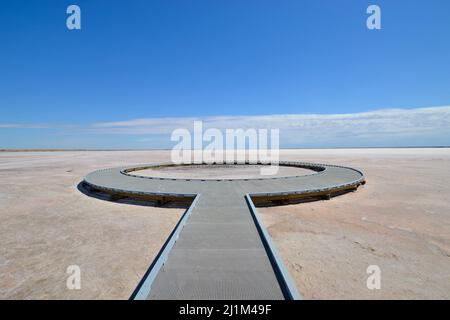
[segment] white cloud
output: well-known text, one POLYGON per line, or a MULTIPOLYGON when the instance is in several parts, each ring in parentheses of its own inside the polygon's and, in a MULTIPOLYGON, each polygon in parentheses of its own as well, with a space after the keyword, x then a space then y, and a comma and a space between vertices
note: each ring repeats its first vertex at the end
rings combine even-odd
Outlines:
POLYGON ((368 143, 376 141, 401 141, 419 139, 426 139, 436 140, 435 144, 440 144, 445 139, 450 137, 450 106, 412 109, 386 109, 368 112, 341 114, 285 114, 250 116, 228 116, 169 118, 147 118, 125 121, 96 123, 87 130, 98 133, 111 134, 122 134, 145 135, 144 141, 150 141, 152 135, 169 135, 175 128, 184 128, 191 129, 195 120, 202 120, 205 129, 210 128, 226 129, 249 128, 280 128, 281 143, 285 145, 318 145, 364 143, 368 143))
POLYGON ((88 138, 88 142, 97 141, 119 143, 117 138, 107 137, 111 135, 121 135, 120 143, 128 143, 122 147, 145 146, 149 148, 158 147, 170 148, 175 144, 170 141, 170 135, 174 129, 181 128, 192 129, 194 121, 199 120, 203 121, 204 129, 211 128, 225 129, 272 128, 280 130, 280 143, 282 147, 323 147, 368 146, 427 146, 450 145, 450 106, 408 109, 384 109, 370 112, 339 114, 284 114, 249 116, 177 117, 155 118, 145 118, 123 121, 94 123, 86 126, 71 125, 13 124, 0 124, 0 128, 59 128, 59 135, 66 134, 75 135, 80 139, 88 138))
POLYGON ((1 124, 0 122, 0 128, 13 128, 32 129, 37 129, 48 128, 49 126, 41 124, 25 124, 11 123, 1 124))

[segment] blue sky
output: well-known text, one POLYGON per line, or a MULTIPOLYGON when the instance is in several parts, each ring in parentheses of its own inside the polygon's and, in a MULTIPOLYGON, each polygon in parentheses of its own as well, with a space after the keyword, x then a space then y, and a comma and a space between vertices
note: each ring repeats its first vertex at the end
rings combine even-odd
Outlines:
POLYGON ((250 122, 256 127, 280 127, 281 146, 316 147, 450 145, 450 123, 448 106, 450 102, 450 3, 446 0, 418 1, 363 1, 359 0, 295 1, 255 0, 155 1, 45 0, 33 1, 3 0, 0 9, 0 148, 144 148, 171 147, 169 123, 188 126, 192 119, 203 119, 222 128, 250 122), (321 125, 316 130, 329 133, 329 137, 311 142, 300 128, 299 123, 311 123, 310 114, 318 115, 321 125), (382 12, 382 30, 372 31, 366 28, 366 9, 370 3, 380 5, 382 12), (71 4, 80 5, 82 17, 82 30, 70 31, 66 28, 66 7, 71 4), (339 114, 348 120, 336 130, 336 118, 339 114), (353 120, 369 116, 374 117, 370 125, 353 120), (399 127, 398 119, 402 119, 401 133, 382 130, 399 127), (216 121, 230 115, 236 123, 216 121), (285 115, 296 115, 287 126, 285 115), (160 130, 142 128, 142 122, 160 130), (360 133, 362 124, 371 130, 360 133))

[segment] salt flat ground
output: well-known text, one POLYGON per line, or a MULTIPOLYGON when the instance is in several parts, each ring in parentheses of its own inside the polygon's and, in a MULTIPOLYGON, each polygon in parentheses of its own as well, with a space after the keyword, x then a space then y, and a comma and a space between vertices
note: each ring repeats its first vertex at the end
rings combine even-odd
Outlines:
MULTIPOLYGON (((324 201, 258 209, 300 291, 305 298, 322 299, 355 299, 450 298, 450 149, 351 149, 325 150, 285 150, 281 152, 282 160, 309 161, 352 166, 364 171, 368 183, 355 192, 324 201), (377 264, 381 269, 381 290, 368 290, 366 286, 366 267, 377 264)), ((171 160, 169 151, 78 151, 74 152, 0 152, 0 298, 19 299, 59 298, 64 299, 126 299, 130 295, 184 211, 180 208, 158 208, 108 202, 92 198, 81 193, 76 187, 86 174, 96 169, 125 165, 165 162, 171 160), (70 265, 79 265, 81 269, 81 290, 67 290, 66 285, 66 268, 70 265)), ((230 177, 226 171, 213 174, 230 177)), ((254 174, 248 170, 239 174, 254 174)))
MULTIPOLYGON (((211 180, 218 179, 250 179, 261 178, 261 170, 265 167, 269 167, 262 165, 229 165, 223 164, 219 165, 197 165, 160 167, 150 168, 143 170, 133 171, 134 175, 159 177, 162 178, 178 178, 201 179, 211 180)), ((280 166, 275 174, 270 177, 281 177, 305 175, 314 173, 314 171, 301 168, 284 166, 280 166)))
POLYGON ((367 184, 354 192, 330 200, 293 205, 258 209, 301 293, 308 299, 450 299, 450 149, 354 149, 350 150, 308 150, 290 151, 283 154, 285 158, 293 159, 299 157, 303 160, 345 165, 361 169, 366 176, 367 184), (378 265, 381 270, 381 290, 368 290, 366 284, 368 265, 378 265))
POLYGON ((128 299, 184 211, 177 208, 158 208, 108 202, 86 196, 77 189, 78 183, 92 170, 129 164, 157 161, 163 158, 156 152, 37 152, 9 153, 1 152, 0 157, 0 298, 19 299, 128 299), (66 270, 69 265, 79 265, 81 270, 81 290, 68 290, 66 286, 67 275, 66 270))

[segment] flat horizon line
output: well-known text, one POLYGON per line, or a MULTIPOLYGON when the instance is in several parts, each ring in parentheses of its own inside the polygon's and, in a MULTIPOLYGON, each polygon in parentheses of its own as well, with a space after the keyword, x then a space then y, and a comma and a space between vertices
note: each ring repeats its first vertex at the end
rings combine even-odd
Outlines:
MULTIPOLYGON (((173 149, 167 148, 156 148, 142 149, 110 148, 112 149, 106 148, 1 148, 0 152, 62 152, 85 151, 169 151, 173 149)), ((308 150, 339 149, 437 149, 450 148, 450 146, 398 146, 392 147, 385 146, 387 147, 293 147, 281 148, 278 150, 297 150, 299 149, 308 150)))

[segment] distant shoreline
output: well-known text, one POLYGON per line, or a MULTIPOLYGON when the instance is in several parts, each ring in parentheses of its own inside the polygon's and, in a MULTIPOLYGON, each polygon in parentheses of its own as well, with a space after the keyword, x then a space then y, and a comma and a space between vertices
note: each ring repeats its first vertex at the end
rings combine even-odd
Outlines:
MULTIPOLYGON (((97 152, 102 151, 106 152, 113 151, 169 151, 173 149, 54 149, 50 148, 46 149, 35 149, 27 148, 25 149, 0 149, 0 152, 77 152, 88 152, 93 151, 97 152)), ((337 150, 342 149, 439 149, 450 148, 450 146, 413 146, 409 147, 328 147, 306 148, 299 147, 295 148, 280 148, 280 150, 316 150, 333 149, 337 150)))

